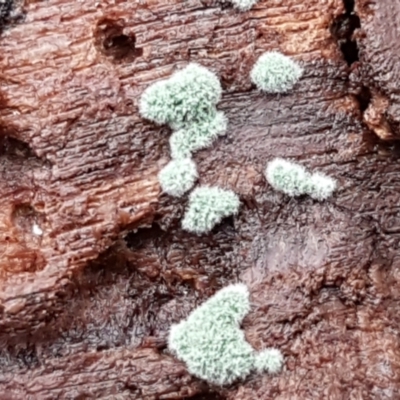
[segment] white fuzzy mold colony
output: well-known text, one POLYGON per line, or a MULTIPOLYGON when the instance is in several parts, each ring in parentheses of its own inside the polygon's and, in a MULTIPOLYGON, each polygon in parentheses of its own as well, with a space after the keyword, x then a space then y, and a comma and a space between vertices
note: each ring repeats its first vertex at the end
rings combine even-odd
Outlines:
POLYGON ((231 0, 231 1, 235 8, 239 9, 241 11, 247 11, 251 9, 258 1, 259 0, 231 0))
POLYGON ((301 77, 303 73, 303 69, 293 60, 289 57, 275 51, 267 52, 260 56, 260 57, 255 64, 250 74, 251 81, 256 85, 258 89, 265 92, 274 94, 281 93, 285 93, 291 90, 301 77))
POLYGON ((223 112, 217 111, 216 106, 221 99, 222 89, 218 77, 206 68, 195 63, 191 63, 183 69, 173 74, 170 78, 155 83, 147 88, 143 93, 140 100, 139 109, 142 117, 161 125, 168 124, 174 131, 170 139, 172 161, 158 173, 161 187, 164 192, 173 196, 180 197, 192 188, 198 177, 196 167, 191 158, 193 152, 210 146, 220 136, 226 133, 228 121, 223 112))
POLYGON ((211 145, 218 136, 225 134, 227 127, 227 119, 223 113, 217 111, 216 106, 221 99, 222 89, 218 77, 206 68, 195 63, 191 63, 183 69, 175 73, 168 79, 157 82, 146 89, 142 95, 140 102, 139 109, 142 116, 158 124, 168 124, 174 131, 170 141, 172 158, 189 158, 193 152, 211 145))
POLYGON ((190 373, 213 384, 222 385, 228 385, 240 378, 244 378, 253 371, 275 373, 281 370, 283 363, 283 356, 279 350, 271 348, 257 353, 246 340, 243 332, 240 328, 240 323, 250 310, 249 293, 247 287, 243 284, 233 284, 222 289, 191 313, 187 319, 171 327, 168 344, 170 350, 181 360, 185 362, 190 373))
POLYGON ((293 162, 279 158, 277 158, 268 163, 265 173, 268 182, 274 189, 282 192, 290 196, 300 196, 306 194, 317 200, 321 201, 330 197, 336 188, 337 185, 335 180, 330 177, 318 172, 311 174, 302 166, 293 162))
POLYGON ((181 197, 192 188, 198 177, 196 166, 194 162, 191 159, 187 158, 186 159, 172 160, 161 170, 158 177, 162 190, 169 195, 176 197, 181 197))
POLYGON ((240 203, 238 196, 233 191, 222 189, 218 187, 207 187, 206 186, 196 188, 190 195, 189 200, 189 204, 182 222, 182 226, 185 230, 199 234, 203 234, 210 231, 225 218, 231 215, 237 214, 239 209, 240 203))

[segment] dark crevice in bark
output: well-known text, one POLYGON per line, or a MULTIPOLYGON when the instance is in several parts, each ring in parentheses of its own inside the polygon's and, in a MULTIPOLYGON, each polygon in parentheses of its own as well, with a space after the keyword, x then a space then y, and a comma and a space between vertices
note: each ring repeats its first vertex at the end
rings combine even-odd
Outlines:
POLYGON ((0 28, 2 29, 7 22, 11 11, 12 10, 14 1, 12 0, 6 0, 1 2, 0 3, 0 28))
POLYGON ((224 400, 225 398, 226 397, 222 397, 220 394, 213 392, 208 392, 206 393, 201 393, 194 396, 185 398, 184 400, 224 400))
POLYGON ((164 232, 161 229, 157 224, 153 224, 150 228, 143 228, 137 231, 132 231, 127 234, 124 239, 128 248, 131 250, 138 250, 143 247, 150 240, 158 240, 157 238, 162 237, 164 232))
MULTIPOLYGON (((31 166, 44 165, 50 166, 48 161, 37 156, 29 144, 18 138, 19 134, 18 129, 13 124, 7 123, 0 117, 0 167, 10 169, 7 163, 33 164, 31 166)), ((0 111, 10 109, 6 96, 0 91, 0 111)), ((0 26, 1 24, 1 0, 0 2, 0 26)), ((2 80, 0 84, 4 83, 2 80)))
MULTIPOLYGON (((46 159, 38 157, 28 143, 27 143, 5 133, 3 127, 0 126, 0 171, 4 172, 13 173, 15 167, 21 171, 22 176, 35 168, 41 168, 46 169, 51 168, 51 163, 46 159)), ((1 179, 7 179, 4 174, 1 179)), ((7 133, 11 131, 8 128, 7 133)), ((13 131, 11 135, 14 135, 13 131)))
POLYGON ((331 27, 331 33, 336 40, 345 60, 349 66, 359 60, 359 51, 357 43, 352 36, 355 30, 361 27, 360 19, 354 11, 354 0, 343 0, 345 9, 345 13, 336 18, 331 27))
POLYGON ((21 22, 24 18, 25 13, 24 12, 23 7, 26 3, 22 0, 2 0, 0 3, 0 34, 8 26, 21 22))
POLYGON ((371 90, 366 86, 362 86, 359 91, 358 95, 356 97, 359 103, 360 109, 363 112, 367 109, 371 101, 372 95, 371 90))
POLYGON ((12 8, 13 4, 13 0, 5 0, 0 3, 0 16, 2 19, 7 18, 12 8))
MULTIPOLYGON (((361 21, 355 10, 355 0, 343 0, 345 12, 334 20, 331 26, 331 34, 336 40, 344 58, 349 67, 359 62, 359 49, 357 41, 354 37, 354 33, 356 30, 361 28, 361 21)), ((355 96, 359 104, 360 111, 363 113, 367 110, 371 102, 372 96, 371 88, 361 83, 361 78, 353 87, 351 91, 355 96)))
POLYGON ((136 36, 132 33, 128 35, 124 33, 125 22, 122 20, 115 20, 108 18, 104 18, 98 21, 96 29, 94 33, 94 40, 96 48, 104 55, 118 61, 122 59, 133 59, 142 56, 143 52, 143 48, 138 48, 136 44, 136 36))
POLYGON ((32 150, 29 145, 22 141, 6 135, 7 136, 0 136, 0 157, 8 156, 12 158, 15 157, 27 159, 35 157, 37 158, 32 150))
POLYGON ((205 8, 215 7, 219 7, 222 10, 233 8, 232 2, 227 0, 201 0, 201 2, 205 8))

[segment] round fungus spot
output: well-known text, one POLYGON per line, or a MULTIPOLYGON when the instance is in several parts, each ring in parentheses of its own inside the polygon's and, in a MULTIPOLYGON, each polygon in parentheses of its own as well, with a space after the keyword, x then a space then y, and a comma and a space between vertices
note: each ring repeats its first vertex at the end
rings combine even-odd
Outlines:
POLYGON ((303 70, 297 62, 287 56, 275 51, 271 51, 261 55, 255 64, 250 74, 252 82, 256 85, 259 90, 269 93, 285 93, 291 90, 301 77, 303 74, 303 70))
POLYGON ((163 168, 159 174, 159 179, 161 187, 165 193, 177 197, 183 196, 186 192, 192 188, 198 176, 195 163, 189 158, 185 159, 173 160, 163 168))

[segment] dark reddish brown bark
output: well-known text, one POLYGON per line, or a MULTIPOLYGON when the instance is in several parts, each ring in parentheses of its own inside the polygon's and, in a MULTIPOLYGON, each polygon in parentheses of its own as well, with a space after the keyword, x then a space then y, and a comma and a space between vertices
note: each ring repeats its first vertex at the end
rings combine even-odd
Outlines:
POLYGON ((387 0, 379 2, 330 0, 264 0, 247 13, 240 13, 223 2, 205 0, 128 2, 51 0, 44 2, 27 1, 0 38, 1 69, 0 216, 0 391, 4 399, 84 399, 89 398, 178 399, 394 399, 400 397, 399 306, 398 246, 400 241, 398 144, 379 141, 399 136, 396 89, 400 7, 387 0), (225 91, 219 107, 229 118, 229 133, 210 149, 195 154, 202 182, 233 188, 242 198, 240 215, 226 220, 210 234, 200 237, 183 232, 179 224, 186 202, 161 195, 156 175, 168 159, 168 131, 141 120, 136 105, 144 88, 190 61, 197 61, 219 74, 225 91), (229 388, 212 388, 190 376, 184 367, 166 351, 167 329, 221 287, 238 280, 248 283, 254 307, 242 326, 254 347, 278 346, 285 355, 285 370, 275 377, 255 375, 229 388), (276 156, 295 158, 309 168, 326 172, 337 179, 340 187, 332 199, 320 204, 306 198, 290 199, 271 190, 262 175, 267 161, 276 156), (305 75, 291 94, 279 96, 260 95, 250 84, 249 71, 260 53, 274 48, 291 55, 304 65, 305 75), (33 234, 35 224, 43 230, 43 236, 33 234))
POLYGON ((82 398, 159 399, 173 399, 191 396, 200 390, 206 390, 205 385, 196 381, 188 375, 183 365, 150 349, 137 350, 125 347, 116 350, 82 354, 58 359, 48 360, 40 367, 26 373, 23 379, 19 379, 13 374, 5 374, 2 378, 3 393, 7 394, 8 398, 46 399, 65 398, 82 398))
POLYGON ((357 0, 355 8, 362 21, 362 29, 356 31, 354 36, 358 43, 360 56, 360 63, 352 74, 352 78, 357 82, 361 79, 365 93, 370 97, 370 103, 364 114, 364 120, 371 129, 381 138, 385 140, 399 139, 400 117, 400 99, 398 93, 398 84, 400 76, 400 47, 398 39, 400 34, 400 29, 397 18, 400 13, 400 3, 394 2, 383 5, 366 0, 357 0))

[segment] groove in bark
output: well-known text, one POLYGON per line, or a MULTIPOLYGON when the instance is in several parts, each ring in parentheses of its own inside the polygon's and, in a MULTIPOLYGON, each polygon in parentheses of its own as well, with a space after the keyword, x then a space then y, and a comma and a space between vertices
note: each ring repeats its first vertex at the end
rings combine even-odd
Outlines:
POLYGON ((331 32, 337 41, 344 58, 349 66, 358 61, 359 59, 357 41, 353 39, 354 30, 361 28, 360 19, 354 11, 354 0, 343 0, 345 11, 343 14, 336 18, 331 26, 331 32))
POLYGON ((136 38, 134 34, 127 35, 123 33, 124 29, 124 20, 113 20, 109 18, 103 18, 98 21, 94 34, 95 45, 99 51, 105 55, 114 59, 117 61, 123 59, 127 59, 132 60, 136 57, 140 57, 143 53, 143 49, 136 47, 136 38))

